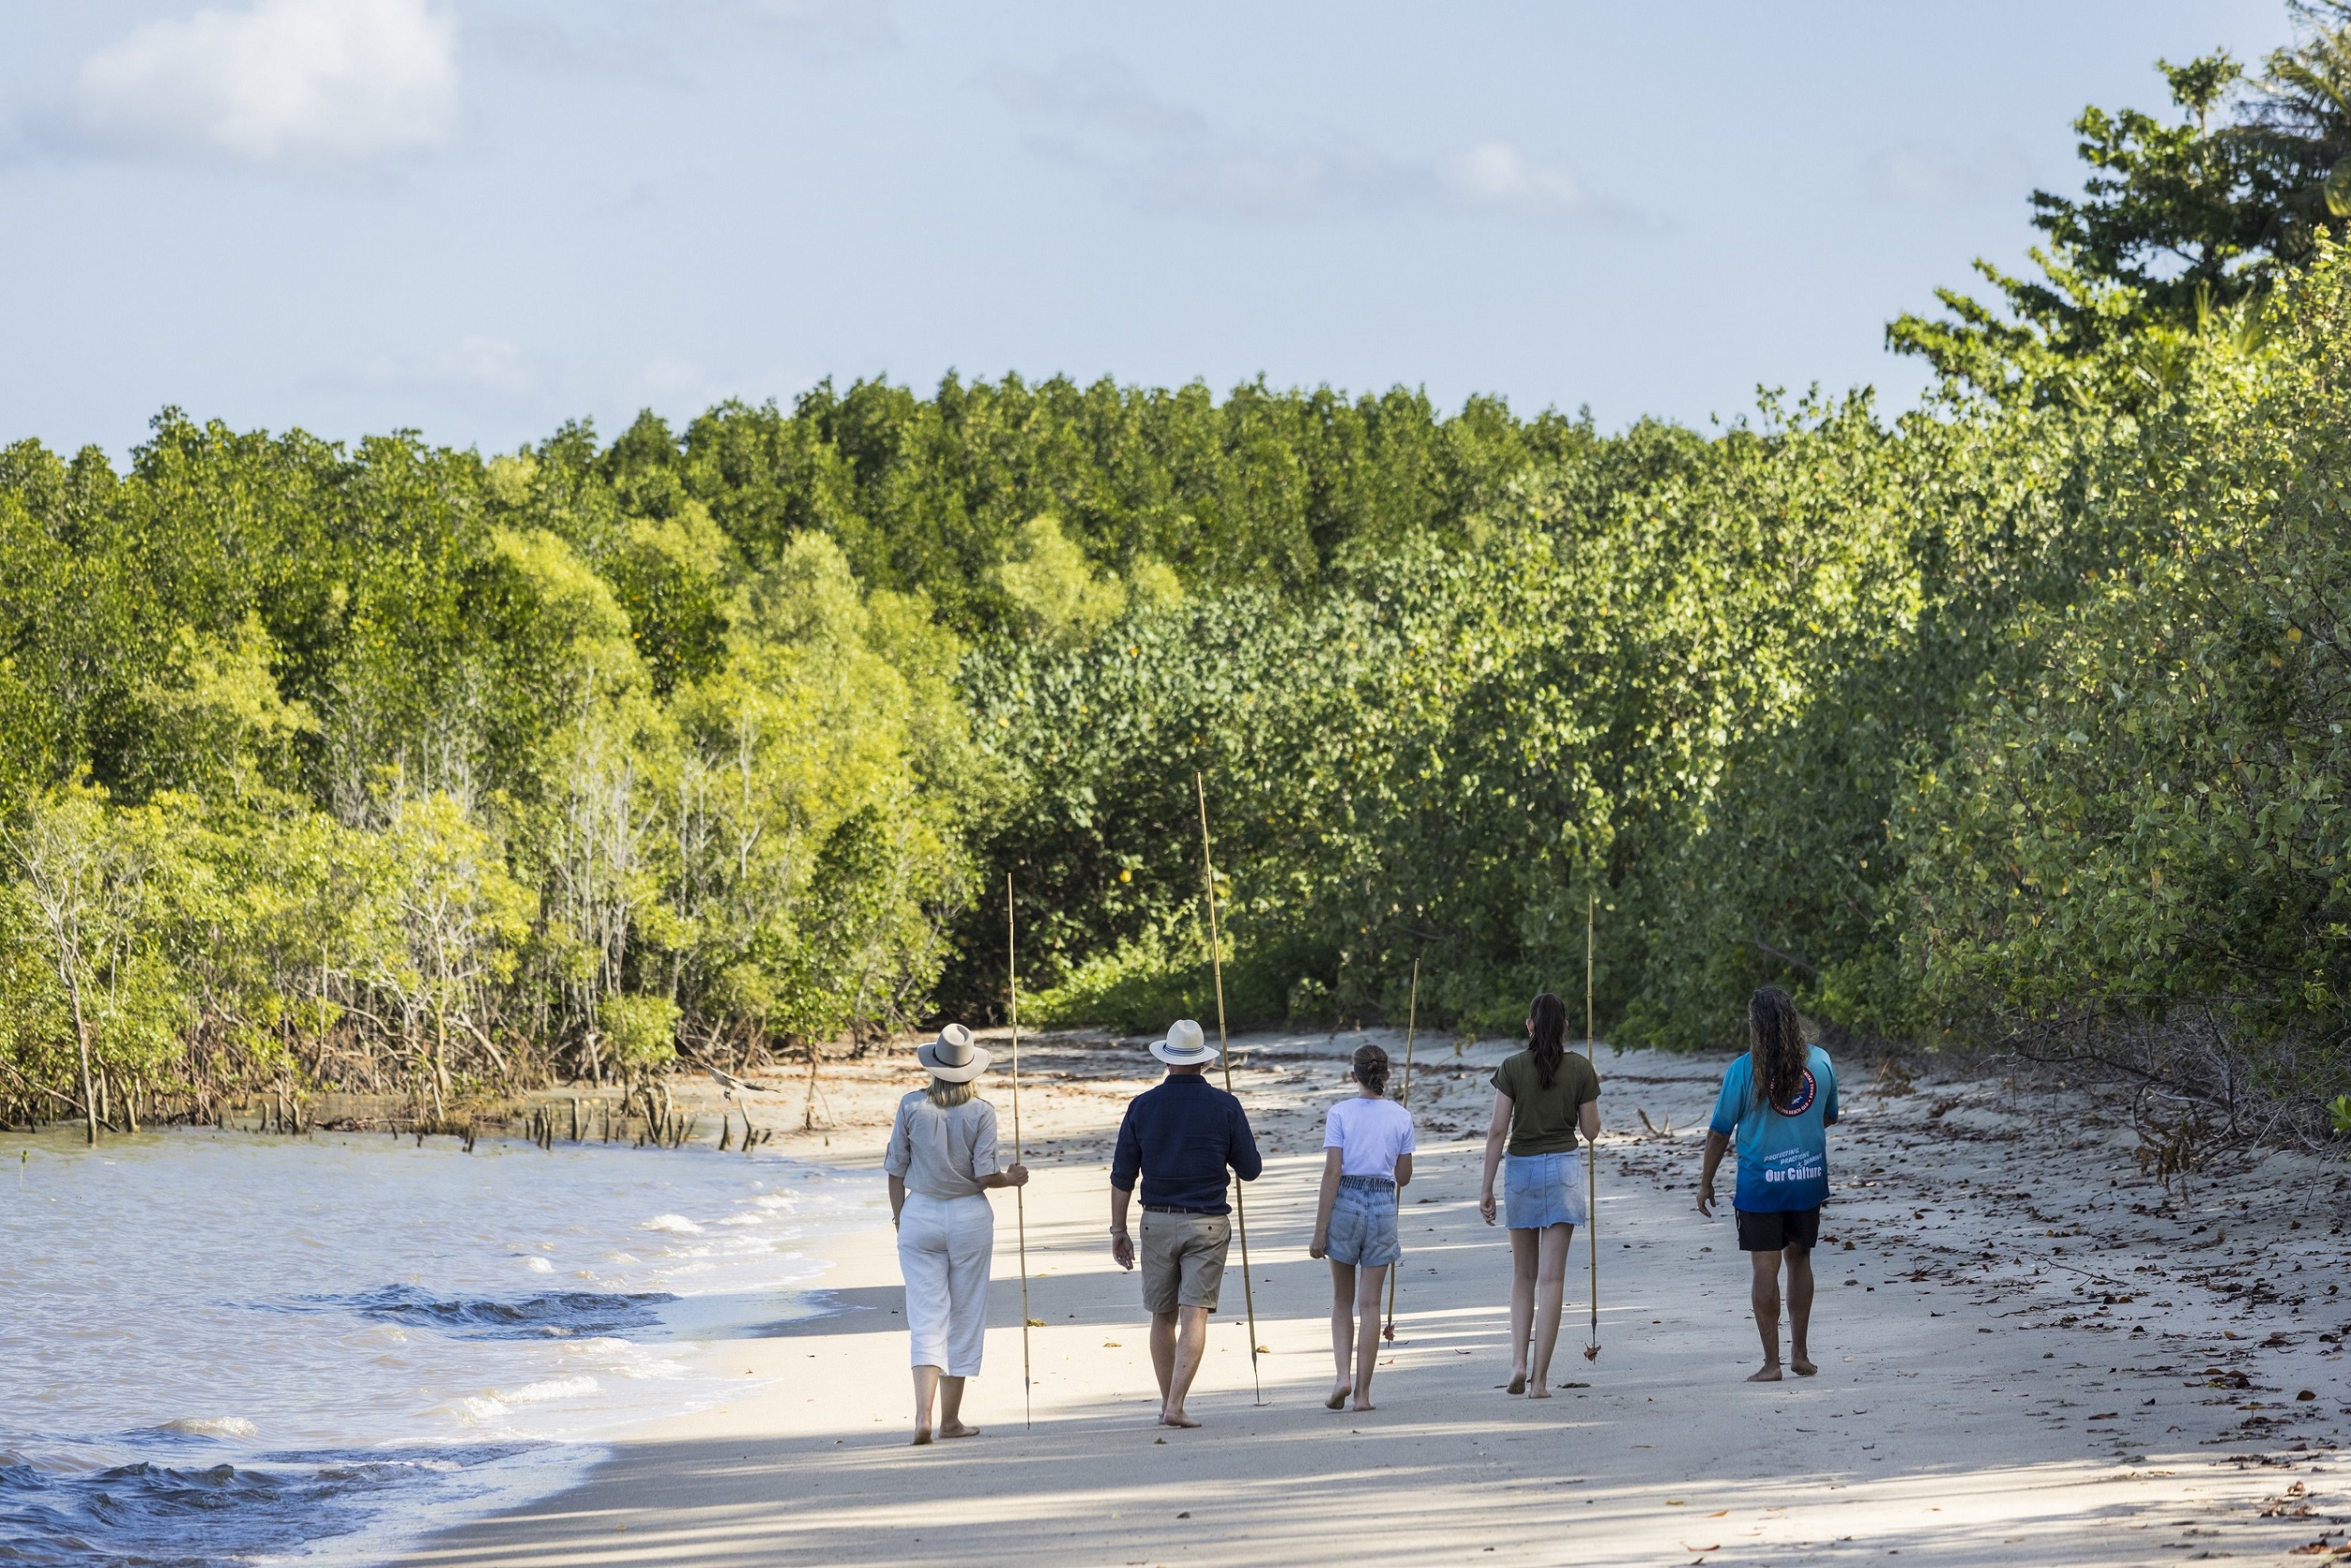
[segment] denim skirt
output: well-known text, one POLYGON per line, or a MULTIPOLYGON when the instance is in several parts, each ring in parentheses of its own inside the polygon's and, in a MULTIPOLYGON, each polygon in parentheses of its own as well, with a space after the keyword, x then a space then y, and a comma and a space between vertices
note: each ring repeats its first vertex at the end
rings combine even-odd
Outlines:
POLYGON ((1579 1151, 1504 1156, 1504 1203, 1508 1228, 1541 1228, 1557 1224, 1583 1225, 1589 1218, 1583 1153, 1579 1151))
POLYGON ((1333 1261, 1354 1266, 1381 1267, 1395 1264, 1402 1256, 1397 1229, 1398 1190, 1393 1181, 1368 1176, 1343 1176, 1331 1217, 1327 1239, 1327 1257, 1333 1261))

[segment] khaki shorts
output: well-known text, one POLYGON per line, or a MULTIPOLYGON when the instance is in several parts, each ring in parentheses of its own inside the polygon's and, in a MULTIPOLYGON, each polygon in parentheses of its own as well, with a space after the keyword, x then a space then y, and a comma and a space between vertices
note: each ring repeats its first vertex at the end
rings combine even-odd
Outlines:
POLYGON ((1184 1213, 1144 1212, 1140 1217, 1140 1262, 1144 1306, 1154 1313, 1173 1313, 1182 1305, 1216 1311, 1232 1228, 1228 1216, 1184 1213))

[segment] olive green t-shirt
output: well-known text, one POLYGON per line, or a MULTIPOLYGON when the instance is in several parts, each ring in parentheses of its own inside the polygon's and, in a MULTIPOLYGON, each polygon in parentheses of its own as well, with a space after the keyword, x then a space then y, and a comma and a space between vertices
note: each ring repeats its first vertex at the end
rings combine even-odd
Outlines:
POLYGON ((1507 1153, 1518 1156, 1573 1151, 1577 1145, 1576 1117, 1581 1105, 1596 1100, 1601 1090, 1597 1074, 1585 1056, 1568 1050, 1548 1089, 1542 1088, 1531 1049, 1508 1057, 1492 1074, 1492 1086, 1513 1103, 1507 1153))

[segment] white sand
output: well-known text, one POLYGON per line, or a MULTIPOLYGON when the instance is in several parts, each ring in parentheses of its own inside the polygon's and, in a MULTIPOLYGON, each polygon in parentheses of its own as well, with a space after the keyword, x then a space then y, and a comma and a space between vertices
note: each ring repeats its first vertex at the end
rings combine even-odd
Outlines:
MULTIPOLYGON (((1845 1082, 1812 1340, 1817 1379, 1746 1385, 1760 1355, 1731 1222, 1691 1208, 1698 1145, 1721 1061, 1600 1052, 1607 1124, 1600 1182, 1600 1357, 1583 1360, 1588 1253, 1578 1237, 1556 1379, 1583 1384, 1543 1404, 1505 1396, 1508 1246, 1474 1207, 1495 1044, 1424 1053, 1412 1098, 1424 1132, 1419 1179, 1407 1191, 1398 1339, 1367 1414, 1329 1413, 1328 1270, 1304 1254, 1319 1168, 1321 1121, 1357 1035, 1254 1037, 1237 1082, 1270 1156, 1248 1206, 1264 1404, 1254 1405, 1237 1267, 1192 1406, 1202 1430, 1159 1429, 1137 1285, 1107 1257, 1107 1140, 1151 1065, 1135 1049, 1056 1042, 1027 1053, 1022 1108, 1036 1178, 1027 1192, 1035 1426, 1024 1430, 1013 1200, 1002 1193, 987 1365, 966 1409, 984 1437, 914 1450, 898 1276, 877 1167, 872 1225, 845 1246, 826 1282, 842 1312, 717 1350, 744 1368, 746 1397, 630 1442, 584 1486, 517 1512, 451 1531, 402 1561, 439 1564, 1717 1563, 2144 1563, 2210 1557, 2309 1562, 2288 1549, 2346 1540, 2351 1490, 2335 1447, 2351 1407, 2336 1333, 2347 1327, 2337 1169, 2281 1155, 2196 1183, 2191 1202, 2169 1204, 2130 1160, 2131 1137, 2074 1095, 2018 1099, 1993 1083, 1923 1084, 1899 1096, 1845 1082)), ((824 1102, 838 1129, 777 1144, 838 1164, 876 1168, 892 1104, 914 1071, 826 1069, 824 1102)), ((763 1124, 799 1119, 798 1086, 755 1113, 763 1124)), ((999 1073, 987 1089, 1009 1124, 1009 1092, 999 1073)))

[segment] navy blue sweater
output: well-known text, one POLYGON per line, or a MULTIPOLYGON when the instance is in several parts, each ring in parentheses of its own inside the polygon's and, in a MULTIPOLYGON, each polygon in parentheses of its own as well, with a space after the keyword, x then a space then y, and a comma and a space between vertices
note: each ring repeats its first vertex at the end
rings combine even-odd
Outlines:
POLYGON ((1131 1193, 1140 1171, 1143 1182, 1142 1203, 1147 1207, 1171 1207, 1214 1214, 1228 1214, 1227 1166, 1245 1181, 1258 1178, 1263 1165, 1239 1101, 1196 1073, 1170 1073, 1162 1084, 1131 1100, 1119 1133, 1111 1176, 1113 1186, 1131 1193))

